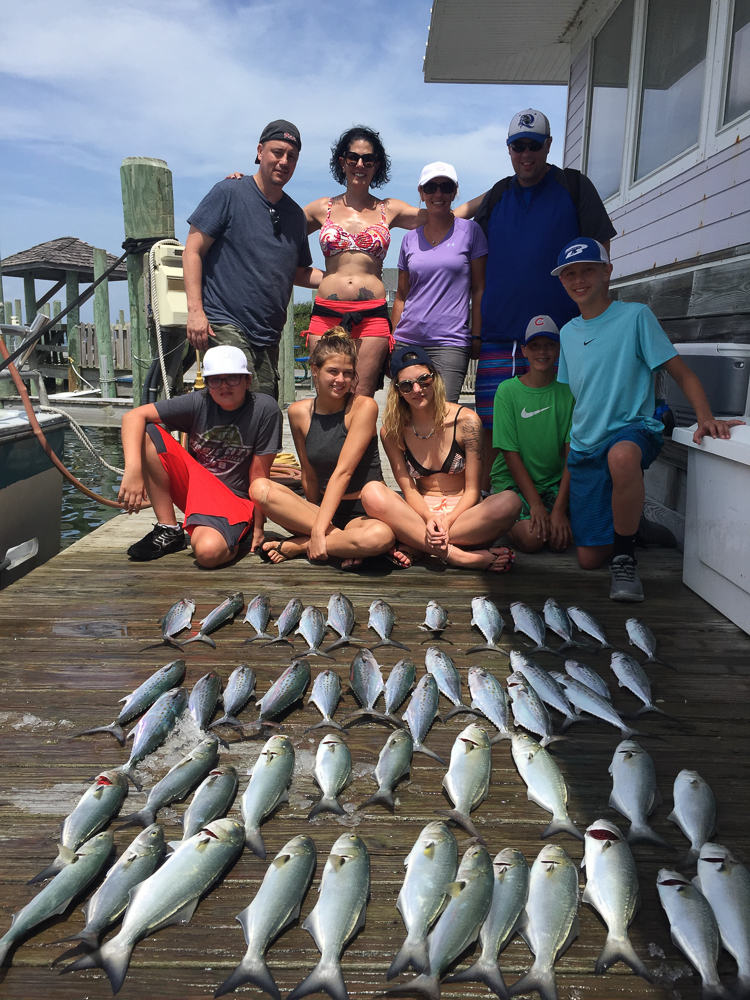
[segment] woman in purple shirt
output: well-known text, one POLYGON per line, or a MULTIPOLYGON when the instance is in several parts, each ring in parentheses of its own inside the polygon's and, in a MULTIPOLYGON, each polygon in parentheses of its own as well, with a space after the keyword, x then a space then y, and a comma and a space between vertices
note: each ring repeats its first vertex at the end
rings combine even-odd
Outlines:
POLYGON ((479 356, 481 325, 481 305, 488 249, 486 239, 480 227, 474 221, 454 217, 451 204, 458 192, 458 179, 453 165, 436 161, 426 166, 421 173, 418 189, 426 207, 427 221, 423 226, 407 233, 403 240, 398 264, 399 282, 391 317, 397 346, 420 345, 429 355, 441 372, 445 383, 447 401, 457 403, 470 358, 479 356))

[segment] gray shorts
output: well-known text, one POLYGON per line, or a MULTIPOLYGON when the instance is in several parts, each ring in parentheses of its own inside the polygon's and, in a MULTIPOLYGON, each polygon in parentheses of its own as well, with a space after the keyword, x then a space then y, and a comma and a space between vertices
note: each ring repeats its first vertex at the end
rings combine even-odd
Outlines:
POLYGON ((261 347, 251 344, 241 329, 232 324, 212 323, 210 325, 215 337, 211 342, 211 346, 233 346, 242 350, 248 360, 248 368, 253 374, 252 391, 269 395, 278 401, 278 388, 279 374, 278 369, 279 349, 278 345, 271 347, 261 347))
MULTIPOLYGON (((463 345, 434 344, 436 345, 422 345, 440 372, 446 387, 446 399, 450 402, 458 402, 459 397, 469 364, 471 348, 471 344, 463 345)), ((401 342, 397 342, 396 347, 407 346, 401 342)))

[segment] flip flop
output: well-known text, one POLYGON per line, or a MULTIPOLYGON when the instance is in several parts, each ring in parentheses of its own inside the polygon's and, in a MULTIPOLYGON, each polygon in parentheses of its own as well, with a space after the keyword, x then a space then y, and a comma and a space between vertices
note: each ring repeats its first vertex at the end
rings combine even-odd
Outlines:
POLYGON ((496 556, 496 560, 502 555, 506 553, 508 554, 508 561, 505 566, 493 569, 494 563, 487 567, 487 571, 500 573, 509 572, 515 562, 515 554, 514 550, 506 546, 501 546, 498 548, 491 548, 487 551, 496 556))
POLYGON ((285 561, 289 561, 289 557, 284 555, 282 548, 287 539, 277 540, 273 539, 266 542, 262 543, 258 553, 261 559, 265 562, 277 565, 285 561), (270 552, 276 552, 281 556, 281 560, 273 560, 270 556, 270 552))

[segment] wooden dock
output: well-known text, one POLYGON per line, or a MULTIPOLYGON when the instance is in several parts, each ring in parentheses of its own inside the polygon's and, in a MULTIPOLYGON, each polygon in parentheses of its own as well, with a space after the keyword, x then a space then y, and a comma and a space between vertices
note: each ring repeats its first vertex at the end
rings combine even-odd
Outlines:
MULTIPOLYGON (((580 573, 572 555, 521 557, 509 575, 471 574, 427 564, 404 571, 343 572, 298 561, 271 567, 250 556, 214 573, 197 569, 188 551, 150 564, 129 563, 124 548, 151 526, 146 513, 133 518, 118 517, 0 594, 0 689, 0 771, 3 791, 0 800, 0 934, 37 890, 25 882, 53 859, 59 823, 98 771, 125 763, 126 753, 106 734, 71 741, 71 733, 114 719, 118 700, 173 656, 166 647, 142 651, 160 635, 155 621, 178 597, 191 596, 197 603, 196 621, 232 591, 269 592, 276 614, 294 594, 324 609, 332 591, 346 592, 358 613, 357 635, 366 636, 367 606, 377 596, 389 601, 398 613, 393 637, 409 645, 421 677, 424 634, 418 630, 427 600, 437 597, 449 611, 452 624, 445 634, 465 682, 467 667, 479 661, 505 678, 508 660, 495 654, 463 655, 478 639, 470 624, 470 598, 488 592, 506 617, 510 600, 521 599, 540 609, 546 596, 582 605, 601 619, 615 645, 626 645, 624 622, 633 609, 608 601, 606 573, 580 573)), ((654 738, 642 741, 653 757, 664 802, 655 813, 654 826, 677 849, 673 855, 648 846, 635 847, 643 903, 631 929, 632 943, 658 978, 653 987, 621 965, 602 977, 592 973, 607 934, 592 910, 582 904, 580 936, 557 966, 561 999, 584 1000, 699 998, 699 979, 671 942, 655 886, 657 868, 680 860, 688 843, 669 820, 673 781, 680 768, 696 768, 713 787, 719 808, 719 841, 750 861, 750 773, 748 747, 750 639, 681 584, 681 554, 656 549, 639 555, 648 601, 635 609, 657 634, 660 655, 678 671, 649 666, 656 700, 674 719, 646 714, 635 725, 654 738)), ((352 812, 344 822, 326 813, 309 825, 306 815, 317 794, 312 777, 315 748, 324 731, 302 732, 321 717, 307 702, 284 721, 297 750, 297 766, 288 804, 262 828, 270 859, 295 834, 309 831, 318 847, 318 871, 301 913, 311 911, 328 850, 349 824, 365 840, 372 860, 372 895, 365 928, 344 953, 344 973, 352 1000, 373 995, 385 986, 385 972, 405 935, 395 903, 403 877, 403 861, 421 829, 447 802, 441 790, 442 769, 424 755, 415 757, 410 781, 400 785, 395 816, 378 807, 361 815, 352 809, 376 788, 370 774, 389 731, 374 723, 349 730, 355 778, 342 797, 352 812)), ((189 925, 168 927, 137 945, 121 996, 128 998, 208 998, 245 952, 243 933, 233 918, 250 902, 268 864, 247 853, 202 903, 189 925)), ((49 964, 65 947, 54 943, 82 929, 79 907, 22 943, 0 973, 2 997, 106 998, 112 994, 101 970, 59 977, 49 964)), ((472 816, 494 854, 507 845, 519 847, 531 862, 544 844, 539 838, 550 817, 530 802, 505 742, 494 746, 491 796, 472 816)), ((570 813, 581 829, 600 816, 628 826, 607 804, 611 785, 607 769, 620 734, 602 723, 578 724, 556 753, 570 789, 570 813)), ((240 620, 216 633, 217 651, 196 643, 186 648, 188 686, 213 667, 226 679, 237 664, 248 660, 257 672, 259 695, 289 662, 289 647, 242 645, 252 630, 240 620)), ((287 992, 313 968, 319 957, 309 934, 295 925, 269 949, 269 964, 282 992, 287 992)), ((149 786, 196 740, 184 725, 140 770, 149 786)), ((242 792, 262 741, 235 742, 221 758, 239 768, 242 792)), ((512 984, 531 964, 526 945, 517 937, 500 959, 507 983, 512 984)), ((465 716, 434 726, 426 742, 447 759, 455 737, 470 720, 465 716)), ((639 707, 633 695, 617 690, 604 653, 580 656, 610 680, 616 706, 630 712, 639 707)), ((471 984, 443 989, 446 998, 491 996, 485 986, 471 984)), ((179 807, 159 814, 169 839, 180 838, 179 807)), ((337 651, 335 667, 345 682, 353 649, 337 651)), ((566 835, 553 839, 580 861, 582 844, 566 835)), ((727 983, 733 982, 735 963, 723 952, 720 967, 727 983)), ((403 654, 388 648, 377 652, 386 670, 403 654)), ((336 717, 355 708, 347 686, 336 717)), ((120 851, 138 831, 131 829, 115 833, 120 851)), ((126 812, 138 808, 145 798, 131 790, 126 812)), ((552 656, 539 654, 547 668, 559 666, 552 656)), ((313 659, 313 674, 332 663, 313 659)), ((250 721, 256 714, 251 704, 241 716, 250 721)), ((461 851, 469 843, 457 830, 461 851)))

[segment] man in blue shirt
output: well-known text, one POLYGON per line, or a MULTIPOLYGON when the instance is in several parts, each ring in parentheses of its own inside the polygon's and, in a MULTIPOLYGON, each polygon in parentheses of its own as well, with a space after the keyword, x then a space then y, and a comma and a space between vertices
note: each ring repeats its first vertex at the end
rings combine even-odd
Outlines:
POLYGON ((608 290, 612 268, 606 249, 595 240, 578 237, 562 249, 553 273, 581 313, 562 328, 558 382, 568 383, 575 400, 568 458, 571 522, 579 563, 585 569, 597 569, 611 557, 611 600, 641 602, 645 596, 637 572, 634 548, 645 497, 643 471, 654 461, 662 446, 662 423, 654 418, 654 371, 664 369, 673 377, 695 411, 698 425, 692 438, 698 445, 704 436, 730 438, 729 427, 743 422, 715 420, 698 376, 684 363, 647 305, 609 299, 608 290))

